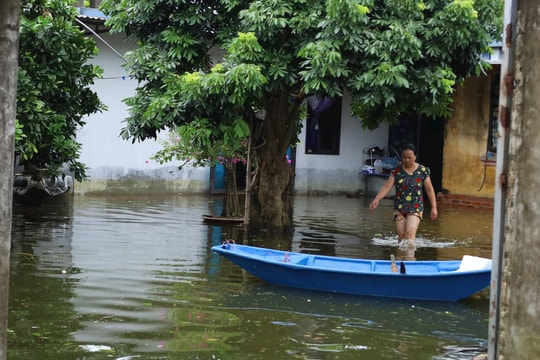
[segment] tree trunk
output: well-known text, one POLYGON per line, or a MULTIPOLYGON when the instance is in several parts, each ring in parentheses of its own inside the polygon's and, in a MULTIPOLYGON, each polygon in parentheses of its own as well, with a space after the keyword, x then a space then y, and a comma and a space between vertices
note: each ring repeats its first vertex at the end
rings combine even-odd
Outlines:
POLYGON ((236 165, 233 163, 229 163, 225 165, 225 195, 223 211, 222 216, 229 217, 237 217, 241 216, 240 211, 240 205, 237 185, 236 176, 236 165))
POLYGON ((296 124, 300 102, 290 102, 289 90, 272 93, 265 103, 266 117, 253 126, 253 138, 254 142, 252 154, 253 166, 253 185, 251 191, 250 228, 269 230, 273 232, 282 232, 292 229, 293 190, 294 178, 294 166, 287 162, 286 153, 297 128, 296 124))
POLYGON ((500 117, 502 126, 508 134, 508 167, 506 173, 501 172, 501 186, 507 186, 507 201, 503 205, 506 210, 504 217, 504 236, 501 247, 503 273, 500 282, 500 303, 498 309, 490 309, 500 311, 500 321, 498 339, 499 350, 489 354, 489 359, 538 359, 540 354, 540 291, 538 274, 540 273, 540 246, 539 242, 540 226, 538 219, 540 208, 540 179, 538 175, 540 168, 540 114, 538 108, 540 72, 538 64, 540 60, 540 29, 538 25, 538 10, 540 6, 540 0, 514 2, 517 17, 510 20, 506 35, 505 43, 515 45, 515 65, 509 68, 509 72, 502 74, 506 93, 511 97, 511 107, 507 113, 504 108, 500 112, 510 116, 500 117))
POLYGON ((16 107, 16 96, 18 53, 18 38, 20 2, 16 0, 1 0, 0 5, 0 51, 0 110, 0 165, 0 217, 0 360, 5 360, 7 356, 7 334, 9 275, 11 238, 11 223, 12 215, 14 142, 16 107))

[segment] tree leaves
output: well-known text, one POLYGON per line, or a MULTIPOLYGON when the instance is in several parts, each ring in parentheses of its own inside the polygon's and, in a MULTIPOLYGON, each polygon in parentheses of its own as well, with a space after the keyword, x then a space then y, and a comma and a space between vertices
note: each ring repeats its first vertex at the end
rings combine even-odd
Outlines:
POLYGON ((46 168, 53 177, 65 163, 69 166, 76 180, 80 181, 85 178, 85 166, 78 161, 81 146, 75 139, 77 129, 85 124, 84 116, 102 110, 104 106, 93 91, 88 88, 103 71, 98 67, 88 64, 88 59, 97 53, 97 48, 92 39, 84 36, 74 22, 76 15, 75 9, 63 0, 57 0, 45 2, 28 0, 22 4, 24 10, 21 15, 17 107, 17 118, 23 137, 19 136, 16 142, 16 152, 28 168, 46 168))
POLYGON ((249 32, 245 33, 240 32, 236 38, 233 38, 229 44, 227 53, 228 55, 228 61, 235 63, 243 63, 241 62, 256 63, 261 60, 261 55, 263 50, 260 44, 259 44, 255 35, 253 32, 249 32))
POLYGON ((245 106, 258 109, 273 92, 286 89, 295 95, 323 94, 340 97, 345 90, 352 94, 352 115, 359 117, 366 128, 373 128, 384 122, 395 123, 401 113, 415 112, 427 116, 444 116, 449 114, 454 87, 485 65, 479 57, 501 33, 502 6, 499 0, 454 0, 449 2, 441 0, 391 0, 382 2, 347 0, 328 0, 320 2, 309 2, 305 0, 233 1, 198 1, 199 13, 188 2, 182 1, 173 6, 165 0, 125 1, 118 4, 111 0, 105 0, 102 5, 112 13, 110 23, 115 31, 123 30, 141 39, 141 48, 134 51, 128 66, 139 80, 148 81, 129 103, 134 105, 123 136, 142 139, 169 125, 189 123, 196 116, 217 119, 214 113, 240 113, 245 106), (213 44, 226 52, 219 71, 211 70, 209 52, 213 44), (199 83, 186 86, 185 72, 202 74, 199 83), (150 122, 142 108, 150 108, 162 111, 150 122), (200 33, 200 26, 213 31, 200 33), (163 97, 157 103, 151 96, 163 97))
POLYGON ((198 118, 188 124, 180 126, 170 133, 165 141, 162 142, 163 149, 158 152, 151 158, 161 163, 169 162, 174 160, 182 162, 181 167, 187 164, 194 166, 209 166, 226 161, 245 161, 247 154, 246 139, 249 134, 249 126, 243 119, 239 118, 234 119, 230 125, 220 124, 217 128, 210 119, 198 118))

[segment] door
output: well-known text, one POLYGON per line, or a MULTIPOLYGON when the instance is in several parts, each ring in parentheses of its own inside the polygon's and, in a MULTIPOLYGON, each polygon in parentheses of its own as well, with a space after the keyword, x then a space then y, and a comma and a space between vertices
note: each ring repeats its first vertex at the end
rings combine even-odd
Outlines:
POLYGON ((412 115, 406 115, 402 116, 398 125, 391 126, 389 130, 389 145, 400 152, 404 144, 411 143, 415 145, 417 149, 417 162, 430 168, 431 172, 431 179, 436 194, 442 190, 442 172, 443 158, 444 136, 444 119, 421 118, 420 116, 414 114, 412 115))

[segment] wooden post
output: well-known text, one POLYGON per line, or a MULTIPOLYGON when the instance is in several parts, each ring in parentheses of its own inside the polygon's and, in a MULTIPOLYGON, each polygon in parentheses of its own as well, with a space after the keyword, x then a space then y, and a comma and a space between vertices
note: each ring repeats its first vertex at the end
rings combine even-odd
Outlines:
POLYGON ((0 5, 0 52, 0 100, 0 225, 0 360, 5 360, 7 356, 7 334, 9 279, 11 236, 12 204, 13 190, 14 150, 16 107, 16 88, 17 82, 18 48, 20 0, 1 0, 0 5))
POLYGON ((249 225, 249 221, 251 189, 251 183, 252 179, 251 172, 251 159, 252 137, 253 115, 253 111, 250 111, 249 116, 249 131, 248 144, 246 166, 246 178, 245 195, 244 218, 244 226, 247 228, 249 225))

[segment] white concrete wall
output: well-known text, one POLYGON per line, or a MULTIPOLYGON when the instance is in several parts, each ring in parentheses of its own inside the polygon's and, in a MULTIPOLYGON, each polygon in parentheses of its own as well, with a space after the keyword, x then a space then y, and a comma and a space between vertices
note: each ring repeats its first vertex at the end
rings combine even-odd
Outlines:
POLYGON ((388 126, 384 125, 373 131, 363 130, 359 120, 350 116, 350 96, 345 94, 342 101, 342 111, 340 145, 339 155, 328 155, 306 154, 305 150, 306 128, 304 121, 303 130, 299 137, 301 141, 296 148, 296 167, 295 190, 297 194, 338 193, 347 193, 367 190, 371 192, 376 191, 383 183, 382 179, 371 179, 368 183, 370 189, 366 189, 365 176, 360 174, 363 163, 363 149, 377 146, 381 148, 387 145, 388 137, 388 126))
MULTIPOLYGON (((190 168, 179 171, 174 163, 161 165, 149 158, 162 147, 158 141, 149 140, 133 143, 123 140, 119 136, 124 120, 128 115, 128 107, 121 101, 133 94, 137 83, 127 77, 123 66, 123 60, 101 41, 95 38, 100 52, 93 62, 104 69, 103 79, 97 79, 93 88, 108 108, 104 112, 91 115, 87 120, 87 124, 79 131, 77 137, 83 146, 80 160, 89 167, 89 180, 75 185, 75 194, 140 191, 145 192, 207 192, 209 188, 209 169, 199 168, 190 168)), ((122 36, 106 34, 99 35, 121 54, 132 49, 134 45, 125 41, 122 36)), ((165 138, 166 134, 162 133, 159 138, 165 138)))

